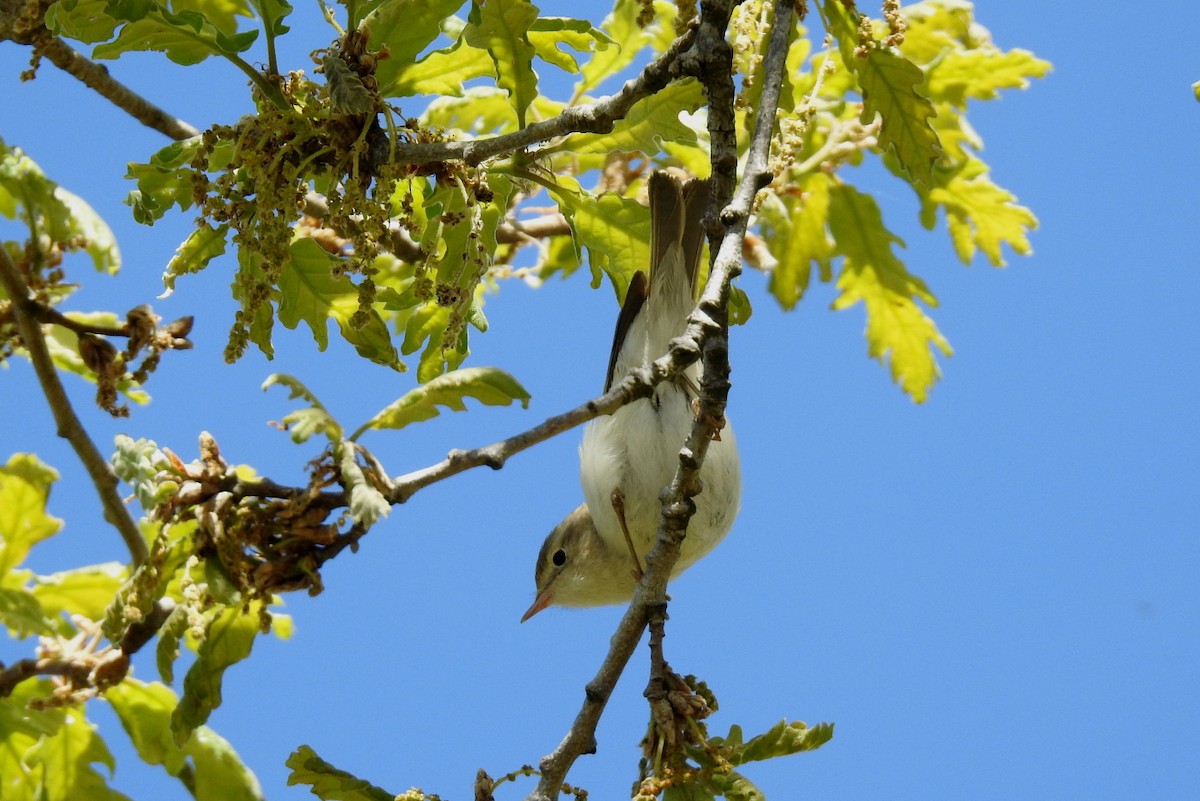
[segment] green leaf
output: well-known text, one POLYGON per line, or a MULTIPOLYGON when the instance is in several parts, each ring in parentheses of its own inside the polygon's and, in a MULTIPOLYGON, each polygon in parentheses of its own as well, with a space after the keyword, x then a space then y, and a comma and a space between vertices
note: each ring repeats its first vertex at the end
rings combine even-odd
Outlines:
POLYGON ((33 635, 49 635, 55 633, 68 634, 64 621, 50 618, 26 585, 32 575, 31 571, 15 570, 0 578, 0 623, 9 631, 11 638, 24 639, 33 635))
POLYGON ((194 11, 171 12, 163 6, 141 18, 127 23, 122 27, 114 40, 98 45, 93 52, 93 57, 99 59, 114 59, 127 52, 155 51, 164 53, 171 61, 184 66, 196 64, 212 55, 234 56, 248 49, 256 39, 259 32, 255 30, 234 34, 226 34, 201 13, 194 11))
POLYGON ((283 267, 278 286, 280 294, 278 318, 288 329, 295 329, 303 320, 310 328, 320 351, 324 351, 328 344, 328 319, 337 321, 342 337, 353 346, 360 355, 374 362, 397 369, 402 369, 387 326, 374 308, 367 313, 367 323, 358 329, 351 325, 351 319, 358 310, 358 290, 347 276, 333 274, 338 260, 309 238, 301 238, 292 242, 290 249, 291 258, 283 267))
POLYGON ((136 181, 137 189, 130 192, 125 202, 132 208, 135 221, 150 226, 160 218, 173 206, 178 206, 181 211, 190 208, 194 200, 193 187, 189 165, 202 148, 202 136, 196 136, 189 139, 175 142, 155 152, 147 163, 128 163, 126 177, 136 181))
MULTIPOLYGON (((1037 227, 1038 220, 1029 209, 1016 203, 1016 197, 990 180, 986 165, 980 160, 972 158, 949 178, 929 191, 926 205, 933 204, 942 206, 946 210, 948 227, 958 256, 964 264, 970 264, 977 247, 985 253, 993 266, 1005 266, 1001 245, 1008 244, 1017 254, 1026 255, 1033 251, 1028 236, 1029 231, 1037 227)), ((928 223, 933 218, 931 210, 922 217, 928 223)))
POLYGON ((59 479, 58 472, 40 461, 33 454, 14 454, 0 469, 0 579, 20 565, 35 544, 52 536, 62 529, 63 521, 45 513, 51 485, 59 479))
POLYGON ((214 229, 206 224, 190 233, 186 240, 177 249, 176 254, 167 265, 162 278, 165 290, 163 297, 168 296, 174 291, 176 279, 182 275, 198 273, 204 269, 212 259, 224 254, 226 250, 229 228, 225 223, 214 229))
POLYGON ((120 21, 104 12, 109 0, 60 0, 51 4, 46 10, 45 19, 46 27, 55 35, 90 44, 110 39, 120 21))
MULTIPOLYGON (((422 94, 438 96, 441 100, 449 96, 460 96, 469 91, 465 86, 466 82, 479 77, 496 75, 493 59, 485 49, 473 47, 460 38, 450 47, 432 52, 416 63, 398 65, 401 71, 391 70, 386 84, 380 81, 380 94, 385 97, 403 97, 422 94)), ((390 64, 396 59, 388 59, 377 70, 377 79, 385 64, 390 64)), ((511 108, 505 100, 506 115, 511 117, 511 108)))
POLYGON ((497 85, 506 90, 515 111, 519 129, 525 127, 527 110, 538 94, 537 77, 531 64, 535 51, 527 32, 538 16, 538 9, 528 0, 473 0, 472 7, 463 35, 465 40, 473 46, 487 51, 492 57, 497 76, 497 85))
POLYGON ((1004 51, 991 47, 972 50, 951 50, 929 67, 925 90, 934 100, 942 100, 964 109, 968 98, 987 100, 998 98, 998 90, 1029 87, 1029 78, 1042 78, 1051 70, 1051 64, 1028 51, 1019 49, 1004 51))
POLYGON ((133 678, 129 678, 106 691, 103 697, 111 704, 140 758, 150 765, 162 765, 170 775, 177 776, 186 765, 186 752, 176 745, 171 735, 170 720, 177 703, 176 695, 171 689, 160 683, 145 683, 133 678))
POLYGON ((881 119, 879 146, 884 151, 892 149, 900 163, 914 180, 930 185, 932 178, 932 167, 939 154, 937 135, 930 123, 935 114, 935 109, 928 99, 916 91, 924 81, 924 74, 919 67, 893 50, 876 46, 870 48, 863 57, 857 56, 859 14, 848 10, 839 0, 824 0, 822 9, 838 42, 843 63, 855 74, 863 96, 863 109, 859 119, 865 124, 871 124, 878 114, 881 119))
MULTIPOLYGON (((833 724, 821 723, 809 728, 804 722, 795 721, 790 723, 783 719, 765 733, 752 738, 739 748, 735 748, 729 757, 732 764, 737 765, 814 750, 831 740, 833 735, 833 724)), ((733 739, 734 733, 732 729, 729 740, 733 739)), ((740 729, 736 734, 740 740, 741 734, 740 729)))
POLYGON ((728 801, 766 801, 765 796, 760 789, 741 774, 735 771, 731 771, 726 774, 717 774, 712 777, 712 783, 721 790, 720 794, 728 801))
POLYGON ((395 795, 335 767, 324 761, 308 745, 301 745, 289 757, 285 763, 291 770, 288 780, 288 786, 300 784, 309 786, 311 792, 323 801, 394 801, 395 795))
POLYGON ((317 398, 303 383, 289 375, 276 373, 269 376, 261 386, 264 391, 275 385, 283 385, 289 389, 289 399, 302 398, 310 404, 309 408, 297 410, 284 417, 283 422, 295 443, 303 443, 315 434, 324 434, 334 445, 342 440, 342 427, 317 398))
POLYGON ((46 679, 32 679, 17 684, 9 697, 0 698, 0 797, 7 801, 39 801, 42 793, 41 782, 42 772, 27 764, 24 758, 28 751, 44 737, 51 736, 61 728, 67 712, 60 708, 34 710, 28 707, 31 699, 48 697, 54 688, 46 679))
POLYGON ((364 18, 359 27, 369 32, 369 45, 374 50, 387 48, 389 57, 378 62, 375 74, 382 97, 401 96, 413 93, 412 88, 419 78, 407 74, 418 66, 417 56, 439 36, 443 20, 455 13, 463 4, 462 0, 391 0, 379 4, 364 18))
POLYGON ((795 188, 799 191, 783 194, 765 193, 759 215, 762 235, 776 263, 770 273, 769 290, 784 309, 790 310, 799 302, 810 284, 812 268, 816 266, 822 281, 830 280, 834 245, 826 232, 829 216, 830 194, 834 179, 822 172, 808 174, 795 188))
POLYGON ((530 26, 527 33, 528 38, 539 58, 568 72, 575 73, 579 72, 579 66, 574 56, 561 48, 565 45, 579 53, 590 53, 607 48, 615 43, 608 35, 596 28, 588 20, 558 17, 543 17, 535 20, 530 26))
POLYGON ((31 591, 47 615, 58 617, 63 614, 80 615, 95 622, 104 618, 106 608, 115 595, 126 577, 126 566, 116 562, 109 562, 36 577, 31 591))
POLYGON ((11 219, 19 218, 31 227, 31 237, 36 240, 43 236, 68 250, 86 250, 98 271, 116 273, 120 266, 120 256, 111 230, 99 215, 84 201, 45 176, 40 167, 19 148, 9 146, 0 138, 0 214, 11 219))
POLYGON ((184 678, 184 695, 171 717, 171 728, 174 741, 181 746, 188 741, 194 729, 205 723, 213 710, 220 706, 222 700, 221 689, 223 674, 228 667, 249 656, 259 629, 258 609, 262 602, 252 602, 246 614, 238 607, 221 609, 209 621, 204 639, 197 651, 197 658, 184 678))
POLYGON ((418 362, 417 379, 419 383, 426 383, 447 371, 457 368, 469 353, 466 330, 462 330, 457 342, 449 347, 442 347, 450 324, 451 310, 431 301, 411 311, 404 323, 405 336, 401 348, 404 354, 411 354, 424 346, 418 362))
POLYGON ((608 134, 574 134, 559 144, 546 149, 547 153, 565 151, 576 155, 599 154, 607 155, 613 152, 641 152, 651 157, 662 151, 664 142, 675 142, 694 147, 698 142, 696 131, 680 119, 681 112, 694 112, 706 103, 703 87, 694 77, 672 83, 661 91, 634 104, 624 119, 618 120, 608 134))
POLYGON ((250 0, 263 24, 263 29, 268 36, 278 36, 287 33, 291 28, 283 22, 293 10, 293 6, 285 0, 250 0))
POLYGON ((351 515, 355 522, 367 527, 387 516, 392 506, 365 473, 356 460, 357 449, 353 442, 343 441, 334 445, 334 457, 337 462, 342 483, 349 492, 348 507, 351 515))
POLYGON ((485 405, 494 406, 511 405, 513 401, 520 401, 524 408, 528 408, 529 393, 509 374, 495 367, 472 367, 447 373, 413 389, 368 420, 349 437, 353 441, 370 429, 400 429, 412 423, 431 419, 439 415, 438 405, 457 411, 466 411, 465 398, 474 398, 485 405))
POLYGON ((916 303, 916 298, 931 306, 936 305, 936 299, 921 279, 909 273, 892 251, 892 244, 904 244, 884 226, 880 212, 873 198, 843 184, 831 192, 830 229, 836 244, 836 252, 845 257, 837 285, 841 293, 832 306, 838 311, 862 301, 866 307, 868 351, 870 356, 890 365, 892 378, 918 403, 923 402, 941 373, 932 352, 935 347, 948 357, 952 352, 948 342, 916 303))
POLYGON ((63 723, 54 734, 42 737, 24 753, 23 761, 39 781, 38 801, 129 801, 128 797, 108 787, 105 779, 92 765, 101 764, 111 773, 115 767, 115 761, 103 740, 96 732, 96 727, 83 716, 81 707, 64 716, 63 723))
POLYGON ((648 267, 650 259, 650 222, 648 210, 633 199, 610 193, 595 197, 583 191, 574 180, 559 176, 559 187, 550 191, 571 225, 577 245, 588 249, 594 288, 599 286, 601 270, 608 275, 616 290, 619 302, 623 298, 634 272, 648 267))
POLYGON ((229 743, 206 726, 198 727, 184 747, 177 746, 171 734, 170 719, 178 701, 173 691, 159 683, 146 683, 129 678, 106 692, 104 697, 111 703, 140 757, 149 764, 163 766, 170 775, 178 777, 191 760, 195 801, 261 801, 263 795, 255 775, 245 766, 229 743))
POLYGON ((645 47, 658 38, 671 38, 675 9, 674 3, 655 2, 656 22, 644 28, 639 26, 636 20, 642 9, 641 0, 617 0, 612 11, 601 24, 601 30, 615 45, 598 49, 581 69, 581 76, 575 92, 580 96, 621 72, 645 47))

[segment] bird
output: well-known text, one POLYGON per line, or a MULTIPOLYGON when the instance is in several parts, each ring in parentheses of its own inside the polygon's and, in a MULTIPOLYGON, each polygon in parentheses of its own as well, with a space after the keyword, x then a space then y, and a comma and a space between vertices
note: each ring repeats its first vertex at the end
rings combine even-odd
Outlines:
MULTIPOLYGON (((661 508, 659 494, 678 470, 679 453, 695 421, 702 366, 695 362, 675 379, 658 384, 650 397, 634 400, 609 415, 596 418, 585 427, 580 449, 580 478, 585 501, 555 526, 542 544, 535 566, 536 597, 521 622, 550 606, 585 607, 625 603, 632 598, 645 557, 655 543, 661 508)), ((617 378, 666 354, 670 340, 683 334, 695 303, 698 275, 704 240, 703 217, 708 201, 708 179, 684 179, 666 170, 652 172, 647 182, 651 223, 651 258, 647 271, 635 271, 618 318, 604 386, 606 393, 617 378)), ((699 476, 700 488, 672 579, 709 553, 730 531, 740 505, 740 460, 732 427, 727 419, 710 445, 699 476)))

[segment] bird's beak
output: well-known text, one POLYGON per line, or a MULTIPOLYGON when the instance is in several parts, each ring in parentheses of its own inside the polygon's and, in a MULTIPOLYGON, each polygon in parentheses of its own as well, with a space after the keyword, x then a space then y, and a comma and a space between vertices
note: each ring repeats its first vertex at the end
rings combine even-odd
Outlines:
POLYGON ((549 585, 538 594, 533 603, 524 614, 520 622, 523 623, 553 603, 553 594, 549 585))

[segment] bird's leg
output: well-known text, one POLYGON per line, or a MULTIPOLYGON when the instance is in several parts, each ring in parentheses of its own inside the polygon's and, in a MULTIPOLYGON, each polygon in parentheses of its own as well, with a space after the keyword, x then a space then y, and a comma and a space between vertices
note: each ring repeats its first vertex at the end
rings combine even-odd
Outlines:
POLYGON ((712 426, 713 430, 711 438, 714 441, 721 441, 721 430, 725 427, 726 423, 724 416, 704 415, 700 407, 699 398, 693 398, 691 405, 692 413, 695 418, 699 418, 703 415, 706 422, 712 426))
POLYGON ((633 575, 635 580, 640 582, 643 573, 638 554, 633 542, 626 520, 625 513, 624 496, 622 491, 618 488, 613 490, 610 500, 621 528, 634 565, 633 575))

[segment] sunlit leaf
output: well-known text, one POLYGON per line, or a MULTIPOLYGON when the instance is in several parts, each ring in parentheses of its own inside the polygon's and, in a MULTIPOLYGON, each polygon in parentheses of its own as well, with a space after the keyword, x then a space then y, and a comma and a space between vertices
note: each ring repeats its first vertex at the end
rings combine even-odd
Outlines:
POLYGON ((871 124, 878 114, 881 120, 879 143, 883 150, 893 149, 901 164, 915 180, 928 184, 932 181, 932 167, 939 154, 937 136, 930 122, 935 113, 932 103, 916 89, 924 82, 924 74, 918 66, 890 48, 873 47, 864 53, 855 53, 858 46, 858 22, 860 15, 847 9, 839 0, 826 0, 822 4, 824 15, 832 26, 832 32, 837 39, 843 62, 855 75, 863 96, 863 108, 860 119, 865 124, 871 124))
POLYGON ((559 17, 543 17, 535 20, 529 27, 527 35, 539 58, 568 72, 577 73, 580 67, 574 56, 563 48, 564 46, 580 53, 590 53, 607 48, 614 43, 608 35, 595 27, 588 20, 559 17))
POLYGON ((173 62, 185 66, 198 63, 210 56, 220 54, 234 56, 248 49, 257 38, 259 31, 253 30, 232 34, 223 33, 210 19, 195 11, 172 12, 163 7, 158 8, 140 19, 124 24, 114 40, 98 45, 93 51, 93 57, 100 59, 118 58, 122 53, 148 50, 162 52, 173 62))
POLYGON ((930 67, 924 89, 934 99, 943 100, 964 109, 968 98, 987 100, 995 99, 1001 89, 1024 88, 1029 87, 1029 79, 1044 77, 1050 70, 1050 63, 1036 57, 1028 51, 1019 49, 1005 51, 990 48, 962 51, 952 49, 930 67))
POLYGON ((287 427, 294 442, 302 443, 315 434, 323 434, 335 443, 342 439, 342 427, 312 392, 304 384, 294 377, 284 374, 276 373, 269 376, 261 386, 264 391, 275 385, 281 385, 289 388, 289 399, 301 398, 309 404, 308 408, 298 410, 285 416, 282 421, 287 427))
MULTIPOLYGON (((386 97, 403 97, 420 94, 439 96, 443 100, 448 96, 458 96, 467 91, 466 82, 479 77, 495 75, 495 67, 491 56, 485 49, 473 47, 460 39, 448 48, 434 51, 415 63, 400 66, 400 72, 392 70, 388 76, 388 84, 380 83, 380 94, 386 97)), ((511 117, 511 108, 505 98, 505 109, 511 117)), ((389 64, 395 59, 390 59, 384 64, 389 64)))
POLYGON ((393 801, 395 794, 386 791, 333 766, 323 760, 308 745, 301 745, 289 757, 285 763, 291 770, 287 785, 308 785, 311 793, 324 801, 393 801))
POLYGON ((617 292, 618 300, 623 299, 634 271, 648 268, 650 257, 650 222, 648 210, 635 200, 609 192, 594 199, 575 183, 560 176, 559 187, 550 191, 570 223, 578 245, 588 250, 594 286, 599 286, 601 271, 609 276, 617 292))
POLYGON ((51 485, 59 479, 59 473, 31 454, 14 454, 0 469, 0 578, 22 563, 33 546, 62 530, 63 521, 45 513, 51 485))
POLYGON ((892 245, 903 243, 884 226, 880 212, 873 198, 843 184, 831 192, 830 227, 839 254, 845 257, 837 285, 841 293, 833 305, 833 309, 845 309, 861 301, 866 307, 868 351, 870 356, 890 365, 892 378, 917 402, 923 402, 941 373, 933 354, 935 348, 948 357, 952 352, 948 342, 917 304, 917 299, 931 306, 937 301, 922 280, 908 271, 892 250, 892 245))
POLYGON ((116 562, 81 567, 35 578, 32 588, 33 595, 48 615, 77 614, 94 621, 103 619, 106 608, 126 577, 126 566, 116 562))
MULTIPOLYGON (((946 210, 948 226, 957 254, 964 263, 970 263, 977 248, 984 252, 993 266, 1004 266, 1002 245, 1006 244, 1019 254, 1026 255, 1033 251, 1027 234, 1037 226, 1037 219, 1030 210, 1016 203, 1016 197, 992 182, 983 163, 977 159, 970 159, 964 167, 928 191, 927 204, 941 205, 946 210)), ((931 208, 923 219, 928 225, 933 217, 931 208)))
POLYGON ((197 652, 197 658, 184 678, 184 694, 171 718, 171 729, 174 741, 179 745, 186 743, 194 729, 206 722, 209 716, 222 702, 221 686, 224 672, 228 667, 249 656, 260 625, 257 609, 261 602, 253 602, 245 614, 240 607, 224 608, 212 617, 206 629, 206 635, 197 652))
POLYGON ((807 176, 786 195, 765 194, 760 210, 761 233, 776 263, 770 273, 769 290, 784 309, 792 309, 802 297, 810 284, 812 268, 817 267, 821 280, 830 281, 834 245, 826 231, 829 215, 831 178, 821 171, 807 176))
POLYGON ((531 65, 535 50, 528 37, 529 28, 537 18, 538 10, 529 0, 473 0, 467 26, 463 34, 465 40, 473 46, 487 51, 492 57, 497 76, 497 84, 508 92, 520 129, 525 127, 526 111, 537 95, 537 77, 531 65))
POLYGON ((439 415, 438 405, 456 411, 466 411, 465 398, 473 398, 486 405, 494 406, 509 405, 516 400, 527 408, 530 395, 511 375, 495 367, 472 367, 444 374, 410 391, 370 419, 351 435, 350 440, 356 440, 368 429, 400 429, 412 423, 431 419, 439 415))
POLYGON ((35 238, 43 237, 67 250, 84 250, 90 255, 97 270, 114 274, 120 268, 120 256, 111 230, 99 215, 83 200, 47 177, 36 163, 19 148, 8 145, 0 138, 0 215, 21 220, 32 227, 31 235, 35 238))
POLYGON ((618 121, 608 134, 574 134, 558 145, 547 148, 547 152, 566 151, 573 155, 606 154, 614 152, 641 152, 647 155, 655 155, 662 150, 664 142, 670 141, 694 146, 697 141, 696 131, 679 119, 681 112, 693 112, 706 102, 702 85, 693 78, 674 82, 661 91, 634 104, 624 118, 618 121))
POLYGON ((198 727, 184 747, 177 746, 171 733, 171 716, 177 704, 175 692, 160 683, 145 683, 128 677, 120 684, 108 690, 104 697, 113 707, 141 759, 149 764, 163 766, 170 775, 179 777, 186 767, 190 767, 194 788, 192 796, 197 801, 261 801, 263 795, 255 775, 244 765, 229 743, 206 726, 198 727))
POLYGON ((419 75, 408 75, 408 71, 418 69, 417 56, 441 34, 441 22, 463 6, 463 0, 390 0, 379 4, 363 20, 360 27, 369 33, 369 45, 372 50, 387 49, 389 56, 378 63, 375 74, 382 95, 386 97, 407 95, 415 92, 414 86, 420 79, 419 75))
POLYGON ((107 746, 97 732, 96 727, 83 716, 81 708, 75 708, 64 714, 63 723, 54 734, 41 737, 36 744, 24 752, 23 761, 39 779, 39 801, 129 801, 128 797, 110 788, 102 774, 92 766, 100 764, 111 774, 115 767, 115 762, 107 746))
POLYGON ((292 243, 290 249, 291 258, 283 268, 278 286, 280 295, 278 318, 288 328, 294 329, 303 321, 308 325, 320 350, 324 351, 328 344, 328 320, 333 319, 338 325, 342 336, 363 356, 377 363, 399 369, 399 361, 385 323, 374 310, 367 312, 367 324, 357 328, 350 323, 358 308, 358 290, 347 276, 333 274, 336 259, 310 238, 299 238, 292 243))

